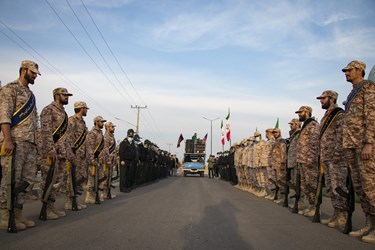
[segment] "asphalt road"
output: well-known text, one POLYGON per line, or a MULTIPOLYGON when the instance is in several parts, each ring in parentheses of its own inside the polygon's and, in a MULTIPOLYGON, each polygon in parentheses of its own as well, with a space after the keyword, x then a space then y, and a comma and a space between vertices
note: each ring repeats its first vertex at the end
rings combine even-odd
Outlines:
MULTIPOLYGON (((36 227, 14 234, 10 234, 3 230, 0 234, 0 249, 162 249, 297 249, 375 249, 375 245, 367 244, 343 234, 338 230, 329 228, 320 224, 312 223, 309 218, 293 214, 286 208, 264 199, 235 188, 226 182, 216 179, 193 177, 171 177, 152 184, 139 188, 129 193, 118 193, 118 187, 113 192, 118 195, 115 199, 106 201, 100 205, 90 205, 88 209, 76 212, 68 211, 67 216, 59 220, 42 222, 37 219, 41 205, 40 201, 29 201, 25 204, 26 214, 37 223, 36 227)), ((357 228, 363 225, 364 219, 359 207, 357 207, 353 224, 357 228)), ((327 199, 324 199, 322 219, 332 212, 327 199)), ((63 208, 64 197, 60 196, 57 202, 57 207, 63 208)))

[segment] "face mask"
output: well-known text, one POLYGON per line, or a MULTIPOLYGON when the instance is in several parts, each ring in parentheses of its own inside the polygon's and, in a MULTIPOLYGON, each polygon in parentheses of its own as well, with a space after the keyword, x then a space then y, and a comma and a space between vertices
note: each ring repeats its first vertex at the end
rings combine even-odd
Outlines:
POLYGON ((260 140, 260 138, 259 137, 255 137, 255 141, 259 142, 260 140))
POLYGON ((133 139, 134 138, 129 137, 126 139, 130 142, 128 143, 132 143, 133 139))
POLYGON ((141 142, 139 141, 135 141, 136 146, 137 145, 141 144, 141 142))

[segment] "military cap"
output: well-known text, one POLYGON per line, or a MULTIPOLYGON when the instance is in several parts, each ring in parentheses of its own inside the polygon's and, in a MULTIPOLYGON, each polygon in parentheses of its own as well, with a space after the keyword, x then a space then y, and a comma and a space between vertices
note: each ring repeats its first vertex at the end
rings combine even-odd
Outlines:
POLYGON ((133 137, 134 135, 134 130, 133 129, 129 129, 127 132, 127 136, 129 137, 133 137))
POLYGON ((334 91, 330 90, 327 90, 323 92, 322 95, 317 97, 317 99, 322 99, 326 97, 331 97, 337 100, 338 96, 338 93, 334 91))
POLYGON ((108 122, 105 124, 105 128, 112 127, 116 127, 116 124, 115 126, 112 122, 108 122))
POLYGON ((89 108, 85 102, 81 101, 78 101, 74 103, 74 109, 82 108, 86 108, 89 109, 89 108))
POLYGON ((106 120, 101 116, 96 116, 93 121, 95 122, 93 123, 99 122, 97 121, 106 122, 106 120))
POLYGON ((266 129, 266 132, 271 132, 275 129, 273 128, 270 128, 266 129))
POLYGON ((144 142, 145 145, 150 145, 151 143, 147 138, 144 142))
POLYGON ((28 60, 23 60, 21 63, 20 69, 21 68, 29 69, 33 72, 39 75, 41 75, 41 72, 40 74, 38 64, 32 61, 28 60))
POLYGON ((67 95, 67 96, 71 96, 74 94, 69 93, 66 88, 57 88, 53 90, 53 96, 60 94, 67 95))
POLYGON ((296 113, 300 113, 306 111, 310 113, 311 115, 312 111, 312 108, 308 106, 301 106, 298 111, 294 112, 296 113))
POLYGON ((258 131, 255 131, 254 134, 255 137, 260 136, 262 134, 258 131))
POLYGON ((342 69, 343 72, 348 71, 355 68, 357 69, 361 69, 361 70, 365 71, 366 67, 366 64, 360 61, 354 60, 355 61, 351 61, 346 67, 342 69))
POLYGON ((299 124, 300 123, 299 119, 295 118, 294 118, 287 124, 299 124))
POLYGON ((278 128, 274 128, 272 131, 272 133, 276 132, 280 132, 281 130, 278 128))

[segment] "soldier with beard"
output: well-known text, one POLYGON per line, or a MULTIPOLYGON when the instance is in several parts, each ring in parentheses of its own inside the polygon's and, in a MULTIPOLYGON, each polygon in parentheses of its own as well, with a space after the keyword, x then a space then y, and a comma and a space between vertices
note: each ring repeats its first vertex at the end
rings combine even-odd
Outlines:
MULTIPOLYGON (((301 190, 304 194, 308 201, 309 207, 304 210, 299 209, 298 213, 305 216, 310 217, 314 216, 315 210, 315 197, 317 189, 318 167, 318 159, 319 137, 319 125, 317 121, 312 117, 312 108, 308 106, 301 106, 298 111, 294 112, 299 115, 299 121, 303 122, 303 125, 299 137, 297 148, 298 148, 297 155, 297 162, 300 172, 301 186, 301 190)), ((300 200, 303 202, 303 199, 300 200)))
POLYGON ((111 183, 113 174, 113 170, 116 165, 116 141, 114 136, 115 128, 116 126, 111 122, 107 122, 105 125, 105 129, 106 131, 104 135, 104 150, 106 150, 106 152, 107 156, 105 161, 106 163, 104 171, 104 175, 108 177, 104 186, 104 197, 111 198, 112 199, 116 197, 117 196, 113 194, 109 197, 106 194, 108 193, 108 189, 111 188, 111 183))
POLYGON ((320 164, 322 164, 324 169, 325 183, 327 193, 331 200, 331 203, 334 209, 334 213, 333 216, 325 220, 321 220, 321 223, 329 226, 330 227, 339 227, 343 229, 346 223, 347 199, 341 196, 337 193, 336 188, 339 188, 347 193, 346 180, 348 173, 346 161, 344 159, 344 150, 342 146, 342 121, 344 114, 343 110, 336 104, 338 95, 336 91, 328 90, 323 92, 321 96, 317 97, 320 101, 322 109, 326 110, 320 124, 320 164))
MULTIPOLYGON (((88 181, 87 185, 88 189, 85 201, 85 203, 90 204, 98 204, 95 198, 95 175, 97 175, 98 187, 99 190, 103 190, 103 182, 99 183, 105 175, 103 166, 106 158, 109 154, 104 150, 104 138, 102 130, 106 121, 102 116, 96 116, 93 121, 94 125, 90 131, 88 132, 86 141, 87 155, 86 159, 89 166, 88 181)), ((99 192, 100 202, 104 201, 102 191, 97 191, 99 192)))
POLYGON ((45 160, 42 166, 42 175, 45 182, 50 166, 50 161, 55 162, 55 166, 52 179, 53 187, 48 199, 47 219, 56 219, 66 216, 65 212, 57 210, 54 205, 56 199, 56 195, 60 186, 64 185, 64 180, 66 173, 67 160, 71 162, 74 160, 74 156, 71 150, 67 149, 66 138, 68 127, 68 116, 63 106, 68 104, 69 97, 72 96, 65 88, 55 88, 53 92, 54 101, 43 109, 41 115, 42 156, 45 160))
POLYGON ((353 88, 347 98, 345 105, 345 113, 343 121, 343 146, 346 151, 346 159, 349 165, 353 182, 354 189, 360 200, 362 209, 366 217, 366 222, 365 226, 358 230, 348 234, 353 237, 362 237, 362 241, 371 243, 375 243, 375 154, 374 146, 375 142, 375 85, 373 81, 364 80, 366 64, 360 61, 352 61, 342 70, 345 74, 347 82, 352 83, 353 88))
MULTIPOLYGON (((75 114, 69 117, 68 122, 68 132, 67 141, 68 149, 70 148, 74 154, 74 159, 72 163, 75 167, 75 173, 76 181, 80 183, 76 188, 77 192, 83 189, 83 183, 87 183, 88 173, 87 174, 86 153, 86 145, 85 143, 88 130, 85 122, 83 118, 87 115, 87 110, 89 109, 85 102, 81 101, 74 102, 74 110, 75 114)), ((67 200, 65 205, 65 209, 72 209, 72 198, 71 189, 67 188, 67 200)), ((68 173, 67 183, 67 187, 71 186, 71 178, 68 173)), ((80 210, 88 207, 84 204, 77 204, 80 210)))
MULTIPOLYGON (((27 192, 31 190, 34 183, 36 168, 36 146, 37 140, 36 136, 37 126, 37 116, 35 96, 29 88, 29 84, 33 85, 35 80, 40 74, 37 63, 25 59, 21 64, 19 71, 19 78, 16 80, 2 87, 0 94, 0 117, 1 131, 0 135, 2 175, 1 184, 1 194, 0 198, 1 216, 0 229, 7 229, 9 213, 7 207, 7 182, 8 174, 7 167, 11 159, 10 155, 14 156, 15 182, 15 186, 18 186, 25 181, 29 183, 29 187, 24 191, 27 192)), ((16 221, 16 228, 19 230, 35 226, 34 222, 23 217, 23 207, 25 200, 25 193, 22 192, 17 195, 15 202, 16 207, 15 211, 16 221)))
POLYGON ((270 162, 273 172, 274 170, 274 175, 275 179, 274 180, 276 184, 279 188, 279 195, 274 197, 278 199, 273 202, 275 202, 279 204, 283 202, 284 199, 282 195, 285 191, 285 189, 282 183, 286 178, 286 141, 281 136, 281 131, 279 128, 275 128, 272 132, 275 141, 272 146, 271 153, 271 157, 270 155, 271 160, 270 162))
MULTIPOLYGON (((290 137, 288 141, 289 141, 287 148, 287 168, 289 169, 290 173, 290 180, 288 184, 293 184, 289 186, 296 186, 297 174, 298 174, 297 167, 297 152, 298 148, 297 147, 301 125, 299 119, 298 119, 293 118, 290 123, 289 121, 290 129, 290 137)), ((304 209, 303 204, 299 204, 301 205, 301 209, 304 209)), ((292 203, 291 206, 292 208, 292 203)))

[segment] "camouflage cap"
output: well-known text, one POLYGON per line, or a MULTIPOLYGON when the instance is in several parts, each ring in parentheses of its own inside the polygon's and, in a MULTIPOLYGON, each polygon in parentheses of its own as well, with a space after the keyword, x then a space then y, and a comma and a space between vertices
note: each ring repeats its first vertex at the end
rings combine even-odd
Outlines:
POLYGON ((363 70, 364 72, 366 68, 366 64, 360 61, 354 60, 355 61, 351 61, 346 67, 342 69, 343 72, 348 71, 354 68, 363 70))
POLYGON ((260 136, 262 134, 258 131, 255 131, 254 134, 255 137, 260 136))
POLYGON ((24 68, 29 69, 33 72, 39 75, 41 75, 41 72, 40 74, 38 64, 32 61, 28 60, 23 60, 21 63, 21 64, 20 68, 24 68))
POLYGON ((106 122, 106 120, 101 116, 96 116, 93 121, 95 122, 93 123, 99 122, 97 121, 106 122))
POLYGON ((270 128, 266 129, 266 132, 271 132, 275 129, 273 128, 270 128))
POLYGON ((85 102, 81 101, 78 101, 74 103, 74 109, 82 108, 86 108, 89 109, 89 108, 85 102))
POLYGON ((67 96, 71 96, 74 94, 69 93, 66 88, 57 88, 53 90, 53 96, 60 94, 67 95, 67 96))
POLYGON ((282 131, 278 128, 274 128, 272 131, 272 133, 276 132, 280 132, 282 131))
POLYGON ((299 124, 300 123, 299 119, 295 118, 294 118, 287 124, 299 124))
POLYGON ((115 127, 117 126, 112 123, 113 122, 108 122, 105 124, 105 128, 114 127, 115 127))
POLYGON ((308 106, 301 106, 298 111, 294 112, 296 113, 300 113, 306 111, 310 113, 311 115, 312 111, 312 108, 308 106))
POLYGON ((317 99, 322 99, 326 97, 331 97, 337 100, 338 96, 338 93, 332 90, 327 90, 323 92, 322 95, 317 97, 317 99))

